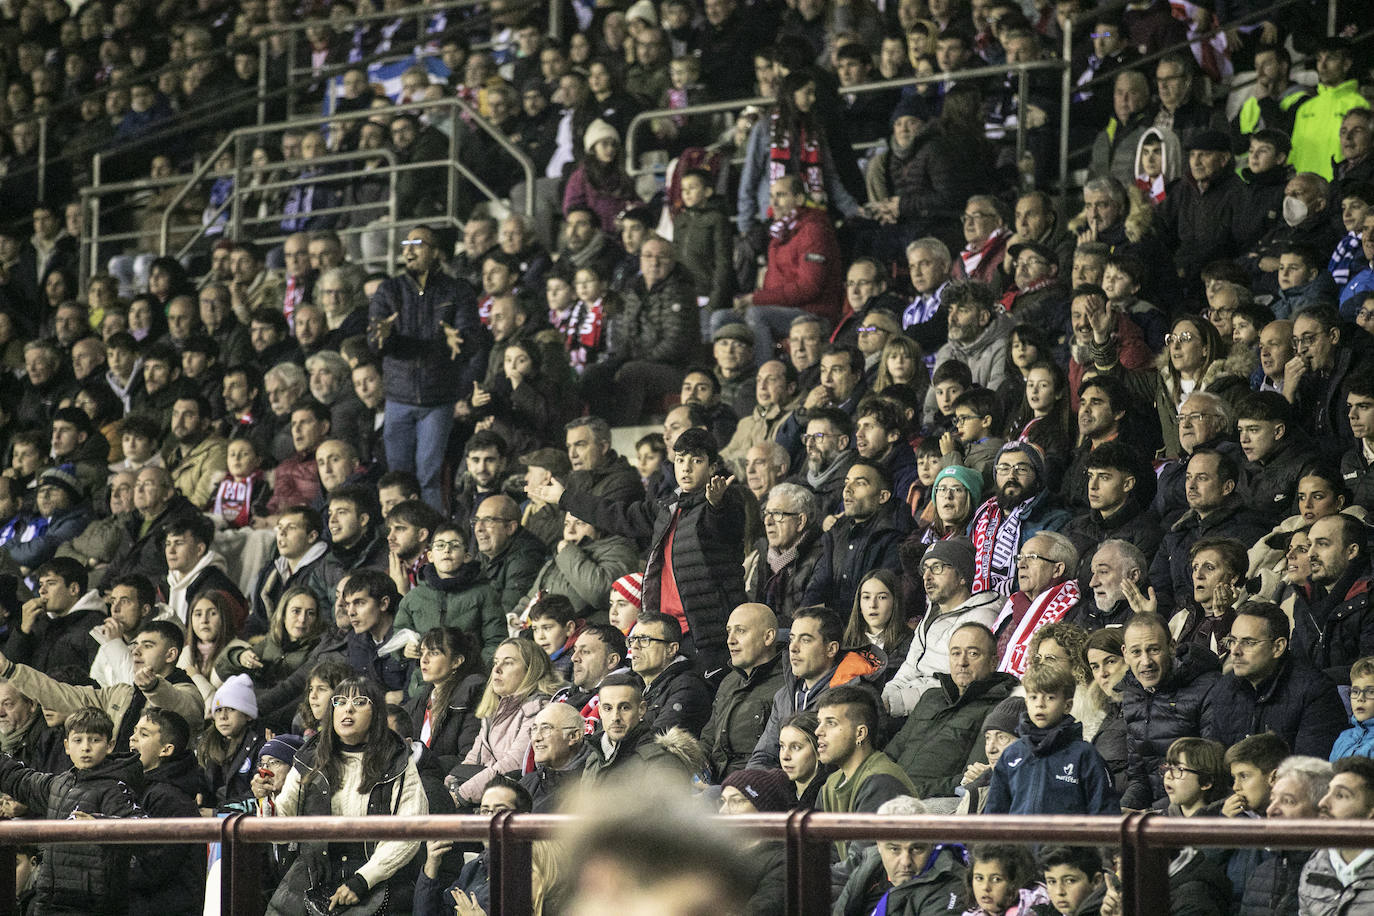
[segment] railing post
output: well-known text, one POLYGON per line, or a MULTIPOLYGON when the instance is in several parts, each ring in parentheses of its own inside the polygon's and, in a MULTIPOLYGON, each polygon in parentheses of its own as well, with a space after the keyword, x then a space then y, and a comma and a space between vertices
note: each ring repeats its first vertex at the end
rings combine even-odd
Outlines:
POLYGON ((512 835, 510 823, 514 816, 511 811, 502 811, 493 816, 490 827, 490 843, 489 848, 490 864, 492 916, 523 916, 531 911, 532 905, 532 843, 519 840, 512 835))
POLYGON ((12 845, 0 845, 0 916, 11 916, 18 913, 16 871, 15 867, 17 852, 17 847, 12 845))
POLYGON ((1074 17, 1069 17, 1063 28, 1062 60, 1065 64, 1061 72, 1061 107, 1059 121, 1059 177, 1058 186, 1061 195, 1067 195, 1069 170, 1068 165, 1070 138, 1069 128, 1071 111, 1073 78, 1072 73, 1074 17))
POLYGON ((234 813, 225 818, 223 830, 221 878, 222 901, 224 897, 224 887, 227 882, 229 909, 222 911, 238 916, 262 916, 264 909, 262 881, 262 870, 259 857, 254 855, 255 847, 239 838, 241 825, 251 816, 243 813, 234 813))
POLYGON ((38 200, 41 204, 46 202, 46 184, 48 127, 49 119, 46 113, 39 117, 38 124, 38 146, 37 167, 38 189, 38 200))
POLYGON ((258 95, 256 110, 256 124, 260 127, 267 123, 268 66, 268 56, 270 52, 269 39, 264 35, 259 42, 258 95))
POLYGON ((1015 151, 1018 175, 1020 175, 1023 159, 1026 153, 1028 109, 1029 85, 1029 71, 1024 67, 1019 67, 1017 75, 1017 119, 1015 144, 1015 151))
POLYGON ((90 220, 89 227, 90 263, 91 277, 95 276, 99 271, 100 254, 98 246, 99 236, 100 202, 99 191, 101 176, 101 165, 102 157, 100 153, 95 153, 92 157, 91 173, 90 220))
POLYGON ((1151 846, 1143 834, 1143 827, 1151 814, 1147 812, 1135 812, 1123 818, 1121 855, 1122 863, 1122 916, 1151 916, 1160 911, 1159 898, 1162 889, 1167 895, 1169 851, 1151 846))
POLYGON ((1328 0, 1326 36, 1330 37, 1335 35, 1338 22, 1338 0, 1328 0))
POLYGON ((796 810, 789 816, 786 828, 786 859, 787 879, 785 909, 786 916, 826 916, 831 909, 830 869, 830 843, 810 841, 808 834, 810 811, 796 810))
POLYGON ((233 143, 233 189, 231 197, 231 212, 229 230, 227 237, 234 242, 243 241, 242 228, 243 199, 247 192, 245 185, 245 171, 243 165, 243 149, 242 134, 235 136, 233 143))

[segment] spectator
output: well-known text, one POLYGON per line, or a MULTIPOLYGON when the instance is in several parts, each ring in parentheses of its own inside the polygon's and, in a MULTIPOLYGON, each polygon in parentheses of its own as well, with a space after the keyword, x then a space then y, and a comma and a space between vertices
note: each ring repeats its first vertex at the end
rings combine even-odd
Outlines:
MULTIPOLYGON (((1368 886, 1367 860, 1363 858, 1364 849, 1341 848, 1337 849, 1319 849, 1313 852, 1302 872, 1298 889, 1299 911, 1317 914, 1335 913, 1340 906, 1362 907, 1374 900, 1374 893, 1368 886)), ((1334 762, 1329 787, 1317 807, 1322 818, 1367 819, 1374 815, 1374 762, 1362 757, 1348 757, 1334 762)))
POLYGON ((1075 572, 1078 565, 1077 551, 1067 537, 1057 532, 1042 530, 1024 541, 1016 558, 1018 590, 1011 594, 999 613, 994 628, 998 635, 998 669, 1020 677, 1030 665, 1030 642, 1034 633, 1073 614, 1080 596, 1075 572))
MULTIPOLYGON (((817 710, 819 721, 816 734, 820 761, 835 768, 821 789, 821 810, 832 813, 850 813, 874 811, 891 798, 914 791, 909 777, 889 756, 875 747, 879 724, 878 710, 873 693, 862 687, 846 685, 830 690, 821 701, 817 710)), ((858 843, 836 842, 836 849, 843 864, 851 851, 858 855, 863 847, 858 843)))
POLYGON ((631 668, 644 682, 645 722, 657 733, 662 734, 677 726, 697 737, 710 714, 711 688, 692 667, 691 661, 679 653, 682 633, 677 618, 667 614, 652 615, 641 613, 633 632, 626 641, 631 651, 631 668))
POLYGON ((1324 671, 1339 684, 1348 681, 1350 666, 1359 658, 1370 653, 1365 648, 1374 646, 1374 624, 1364 592, 1369 575, 1366 538, 1362 525, 1349 515, 1339 514, 1316 520, 1309 530, 1311 545, 1309 557, 1311 583, 1319 588, 1299 591, 1295 609, 1294 652, 1314 667, 1324 671))
POLYGON ((793 483, 781 483, 769 489, 763 512, 764 538, 757 542, 754 553, 746 562, 746 590, 752 599, 771 608, 785 621, 806 604, 805 593, 821 558, 822 540, 819 522, 820 509, 813 493, 808 489, 793 483))
POLYGON ((975 554, 974 591, 993 591, 1009 595, 1012 591, 1015 558, 1029 539, 1040 531, 1058 531, 1068 522, 1068 513, 1061 509, 1046 487, 1045 457, 1038 447, 1028 443, 1013 442, 1004 445, 999 452, 994 470, 997 493, 978 508, 970 527, 975 554))
POLYGON ((1357 91, 1353 81, 1348 78, 1354 62, 1348 39, 1332 36, 1319 42, 1315 67, 1319 81, 1316 94, 1298 105, 1293 114, 1291 163, 1297 172, 1314 172, 1329 181, 1333 176, 1333 163, 1341 151, 1340 130, 1345 114, 1352 109, 1369 107, 1357 91))
POLYGON ((540 813, 556 811, 569 793, 577 787, 589 759, 598 752, 593 741, 585 733, 582 719, 576 707, 553 701, 536 715, 531 728, 534 769, 520 780, 533 800, 533 812, 540 813))
POLYGON ((563 199, 563 213, 569 217, 574 209, 589 208, 596 213, 602 232, 614 232, 616 225, 616 217, 622 210, 638 201, 633 184, 621 165, 620 137, 618 131, 599 117, 587 127, 583 139, 584 156, 580 164, 569 177, 563 199))
POLYGON ((861 579, 867 571, 879 568, 894 570, 898 567, 898 545, 907 532, 906 510, 893 500, 893 484, 886 470, 872 461, 860 459, 851 464, 845 476, 842 499, 844 510, 842 516, 822 538, 819 560, 803 597, 804 604, 825 604, 838 614, 851 607, 861 579))

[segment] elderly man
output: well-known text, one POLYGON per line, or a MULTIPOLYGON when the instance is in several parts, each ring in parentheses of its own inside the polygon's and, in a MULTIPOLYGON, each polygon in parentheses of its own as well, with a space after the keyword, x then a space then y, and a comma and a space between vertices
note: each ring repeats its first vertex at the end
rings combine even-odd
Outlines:
POLYGON ((598 417, 587 416, 574 419, 565 427, 566 447, 572 470, 565 483, 568 489, 575 492, 585 492, 610 502, 624 504, 642 499, 644 491, 636 469, 611 447, 611 430, 606 421, 598 417))
POLYGON ((935 237, 924 237, 907 244, 906 256, 914 297, 902 310, 901 321, 905 333, 918 342, 926 353, 934 352, 946 342, 948 334, 946 310, 942 309, 943 295, 948 285, 952 258, 946 244, 935 237))
POLYGON ((1165 621, 1155 613, 1136 613, 1129 618, 1124 629, 1124 655, 1129 670, 1121 682, 1123 716, 1127 727, 1127 785, 1122 798, 1123 809, 1146 809, 1165 797, 1162 777, 1158 771, 1170 744, 1179 737, 1213 737, 1219 725, 1212 708, 1212 692, 1221 674, 1217 657, 1200 645, 1182 646, 1176 651, 1165 621))
POLYGON ((131 573, 139 573, 155 581, 164 576, 167 570, 163 544, 167 527, 175 516, 195 513, 195 508, 173 487, 170 473, 163 467, 145 467, 138 472, 133 497, 134 511, 123 521, 128 537, 108 566, 101 580, 101 588, 108 588, 116 579, 131 573))
MULTIPOLYGON (((749 414, 754 408, 756 401, 755 334, 746 324, 739 322, 727 322, 712 333, 712 345, 713 373, 719 388, 721 400, 739 417, 749 414)), ((763 362, 770 354, 759 354, 758 361, 763 362)))
POLYGON ((23 694, 9 681, 0 682, 0 736, 12 750, 8 752, 11 757, 30 768, 47 773, 61 772, 69 768, 69 762, 62 748, 62 726, 48 726, 37 702, 23 694))
POLYGON ((751 600, 773 609, 784 622, 790 620, 793 613, 805 605, 805 591, 821 557, 820 511, 816 497, 810 490, 794 483, 782 483, 770 488, 762 514, 765 536, 756 543, 754 552, 746 562, 746 592, 751 600))
MULTIPOLYGON (((1200 450, 1215 450, 1225 455, 1243 469, 1246 461, 1245 452, 1231 435, 1236 425, 1234 410, 1229 402, 1215 394, 1206 391, 1190 393, 1179 408, 1176 428, 1178 449, 1171 449, 1169 441, 1172 430, 1165 430, 1165 453, 1177 453, 1179 457, 1168 460, 1157 471, 1156 491, 1152 506, 1166 525, 1172 525, 1186 509, 1186 471, 1191 456, 1200 450)), ((1242 472, 1239 483, 1245 479, 1242 472)))
POLYGON ((973 549, 967 538, 954 537, 932 543, 920 559, 920 577, 930 609, 913 635, 912 643, 904 660, 888 659, 889 667, 900 664, 896 674, 883 688, 882 698, 892 716, 905 717, 915 706, 924 693, 939 684, 939 675, 949 675, 950 665, 947 647, 951 634, 967 623, 977 623, 990 628, 996 620, 1003 599, 995 592, 987 591, 974 594, 970 591, 973 578, 973 549))
POLYGON ((797 387, 799 392, 809 391, 819 382, 820 368, 819 363, 821 352, 826 342, 827 328, 823 320, 814 315, 808 313, 795 318, 789 327, 788 335, 787 360, 797 375, 797 387))
MULTIPOLYGON (((845 276, 845 302, 840 322, 831 336, 832 342, 859 347, 867 356, 868 348, 864 343, 866 336, 871 338, 872 332, 865 332, 863 327, 873 325, 871 320, 881 313, 894 322, 905 306, 904 300, 890 290, 887 269, 883 263, 870 256, 863 256, 852 262, 845 276)), ((886 339, 881 339, 876 347, 880 350, 886 339)))
POLYGON ((766 725, 774 697, 784 682, 784 658, 778 647, 778 618, 766 604, 746 603, 735 608, 726 624, 727 645, 730 655, 730 669, 724 677, 714 699, 710 716, 702 732, 702 742, 710 764, 713 777, 718 783, 734 771, 744 768, 766 725))
POLYGON ((762 503, 773 486, 783 481, 790 467, 790 459, 786 450, 776 442, 766 441, 750 447, 744 457, 743 466, 746 485, 758 500, 762 503))
POLYGON ((899 732, 888 743, 885 750, 908 774, 918 795, 925 798, 951 797, 969 763, 986 763, 982 723, 989 712, 1019 685, 1016 677, 996 670, 996 639, 985 625, 969 622, 955 629, 948 639, 949 674, 937 674, 937 685, 922 693, 899 732))
POLYGON ((797 393, 797 373, 792 367, 780 360, 769 360, 758 368, 754 381, 754 407, 747 413, 740 416, 733 435, 721 452, 722 459, 733 462, 738 470, 740 461, 754 446, 774 440, 783 423, 789 418, 797 393))
POLYGON ((1272 528, 1264 515, 1249 506, 1237 490, 1241 472, 1235 461, 1223 452, 1210 449, 1197 449, 1188 460, 1185 482, 1187 509, 1174 523, 1164 538, 1151 564, 1149 579, 1157 600, 1159 612, 1166 614, 1183 605, 1193 592, 1190 549, 1202 538, 1232 538, 1246 545, 1253 544, 1272 528))
POLYGON ((1311 594, 1300 591, 1294 609, 1293 651, 1313 667, 1324 670, 1339 683, 1347 683, 1350 665, 1359 658, 1374 653, 1374 618, 1369 599, 1371 580, 1366 531, 1361 523, 1350 515, 1338 514, 1317 520, 1309 529, 1311 594))
POLYGON ((1271 732, 1283 739, 1295 754, 1328 757, 1337 735, 1344 729, 1347 719, 1334 681, 1288 653, 1290 624, 1284 611, 1272 603, 1249 601, 1239 607, 1225 642, 1230 651, 1231 671, 1223 676, 1213 691, 1212 710, 1217 724, 1215 738, 1229 747, 1248 735, 1271 732))
POLYGON ((993 629, 998 633, 998 670, 1021 677, 1030 665, 1029 650, 1031 638, 1040 628, 1059 621, 1073 613, 1081 597, 1076 576, 1078 554, 1071 541, 1059 532, 1041 531, 1025 541, 1016 559, 1018 590, 1009 597, 999 613, 993 629))
MULTIPOLYGON (((886 912, 924 914, 950 910, 949 901, 961 899, 967 882, 967 865, 954 847, 914 841, 892 839, 881 841, 864 851, 862 859, 849 875, 837 899, 835 911, 842 913, 870 913, 881 904, 887 904, 886 912)), ((931 809, 913 796, 899 795, 887 800, 876 809, 877 815, 926 815, 931 809)))
POLYGON ((594 742, 586 740, 583 720, 576 707, 563 703, 549 703, 535 717, 530 729, 531 746, 535 768, 521 778, 521 783, 533 799, 533 813, 548 813, 557 810, 564 794, 579 783, 589 757, 597 752, 594 742))
POLYGON ((221 359, 225 365, 232 366, 243 364, 251 358, 252 353, 248 327, 237 318, 232 308, 230 290, 225 284, 216 282, 203 287, 198 294, 198 305, 200 320, 205 330, 219 346, 221 359))
POLYGON ((632 425, 640 420, 646 406, 679 390, 684 372, 700 341, 700 326, 690 280, 677 266, 672 242, 654 236, 643 243, 640 252, 640 274, 630 291, 622 323, 622 335, 603 363, 588 367, 583 377, 583 396, 595 411, 600 411, 613 426, 632 425))
MULTIPOLYGON (((1084 187, 1083 227, 1079 231, 1079 243, 1096 242, 1109 246, 1104 254, 1129 255, 1152 267, 1140 292, 1141 298, 1151 302, 1168 302, 1176 294, 1177 284, 1173 267, 1174 259, 1171 250, 1150 225, 1142 226, 1134 220, 1127 229, 1127 218, 1130 214, 1130 204, 1125 185, 1115 178, 1105 177, 1091 180, 1084 187)), ((1074 286, 1087 281, 1100 286, 1101 278, 1082 280, 1075 276, 1074 286)))
POLYGON ((1001 299, 1003 307, 1016 323, 1027 323, 1055 329, 1062 328, 1068 318, 1069 291, 1059 276, 1058 253, 1051 248, 1038 242, 1022 242, 1009 247, 1008 254, 1012 264, 1014 282, 1001 299))
POLYGON ((841 493, 847 471, 857 457, 857 452, 853 448, 853 422, 846 413, 836 408, 822 407, 807 411, 802 441, 804 460, 801 470, 787 481, 812 489, 820 501, 820 511, 827 515, 838 514, 842 508, 841 493))
POLYGON ((1169 185, 1166 197, 1156 214, 1165 242, 1176 254, 1177 275, 1188 292, 1201 292, 1201 270, 1213 261, 1232 258, 1240 254, 1240 244, 1234 225, 1245 204, 1246 188, 1234 171, 1229 136, 1224 130, 1204 129, 1185 138, 1188 165, 1185 174, 1169 185))
POLYGON ((851 608, 861 580, 871 570, 882 568, 896 571, 899 567, 899 546, 910 526, 910 515, 905 505, 893 499, 893 482, 886 469, 880 464, 867 459, 854 461, 846 473, 842 492, 843 514, 822 538, 819 561, 805 591, 803 602, 807 605, 823 604, 841 614, 851 608))
POLYGON ((1012 593, 1017 560, 1027 541, 1039 531, 1059 531, 1069 522, 1069 513, 1061 508, 1045 484, 1046 474, 1044 454, 1031 443, 1013 442, 1002 446, 994 466, 994 481, 998 491, 976 510, 970 528, 975 554, 974 591, 992 590, 1008 597, 1012 593))
POLYGON ((1082 627, 1090 632, 1105 627, 1123 625, 1134 611, 1125 596, 1125 585, 1128 583, 1138 590, 1146 579, 1148 563, 1144 555, 1135 545, 1123 540, 1111 539, 1102 543, 1091 558, 1089 585, 1091 600, 1080 600, 1075 613, 1065 619, 1082 627))
MULTIPOLYGON (((975 384, 995 390, 1004 382, 1011 329, 1015 323, 999 306, 991 288, 981 283, 955 281, 945 288, 942 297, 948 324, 948 341, 938 348, 935 367, 953 358, 969 366, 975 384)), ((927 417, 934 417, 935 397, 933 386, 926 395, 925 412, 927 417)))
POLYGON ((1002 271, 1002 265, 1011 231, 1007 224, 1004 207, 996 198, 981 194, 970 197, 965 206, 962 221, 965 244, 952 264, 951 275, 952 280, 973 280, 985 285, 996 295, 1000 295, 1007 284, 1007 278, 1002 271))

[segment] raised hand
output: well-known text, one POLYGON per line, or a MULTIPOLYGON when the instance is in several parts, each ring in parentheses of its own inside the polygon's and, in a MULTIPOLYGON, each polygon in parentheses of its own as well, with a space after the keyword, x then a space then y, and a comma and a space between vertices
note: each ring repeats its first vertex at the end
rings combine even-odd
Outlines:
POLYGON ((721 475, 716 475, 708 482, 705 493, 707 501, 714 507, 719 507, 728 486, 737 479, 733 474, 728 477, 721 475))
POLYGON ((1152 586, 1147 586, 1147 592, 1142 594, 1135 582, 1125 578, 1122 583, 1123 594, 1132 610, 1138 613, 1158 613, 1158 601, 1155 591, 1152 586))

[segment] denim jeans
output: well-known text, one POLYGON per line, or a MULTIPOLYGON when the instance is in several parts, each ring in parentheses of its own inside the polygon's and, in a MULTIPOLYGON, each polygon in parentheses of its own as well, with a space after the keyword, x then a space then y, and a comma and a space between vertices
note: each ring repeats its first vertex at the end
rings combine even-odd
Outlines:
POLYGON ((745 322, 755 334, 754 352, 756 365, 760 366, 767 361, 779 358, 775 352, 776 341, 788 339, 792 320, 808 313, 801 309, 784 306, 766 306, 752 305, 743 314, 745 322))
POLYGON ((441 476, 447 444, 453 421, 453 406, 449 404, 430 406, 418 406, 387 400, 385 404, 385 440, 388 469, 415 473, 420 483, 422 499, 437 511, 447 515, 442 497, 441 476))

